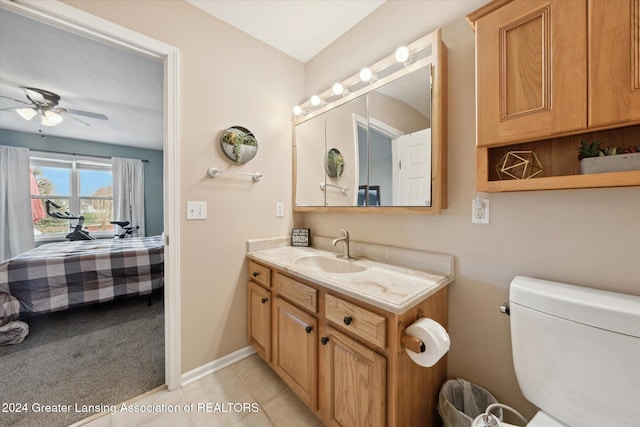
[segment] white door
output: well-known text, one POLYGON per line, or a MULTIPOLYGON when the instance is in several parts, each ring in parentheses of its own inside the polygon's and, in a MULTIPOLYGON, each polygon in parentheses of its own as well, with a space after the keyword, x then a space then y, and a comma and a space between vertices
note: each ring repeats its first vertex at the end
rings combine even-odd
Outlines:
POLYGON ((396 158, 394 162, 394 195, 398 195, 394 199, 394 206, 431 206, 431 129, 426 129, 398 137, 394 141, 396 158))

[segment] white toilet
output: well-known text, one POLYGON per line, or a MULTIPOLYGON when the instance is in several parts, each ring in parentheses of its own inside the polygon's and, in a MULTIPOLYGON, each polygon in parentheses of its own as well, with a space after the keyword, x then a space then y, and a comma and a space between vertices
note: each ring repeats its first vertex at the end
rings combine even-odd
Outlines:
POLYGON ((526 426, 531 427, 551 426, 596 427, 640 427, 640 297, 519 276, 513 279, 510 289, 511 334, 514 365, 518 383, 525 398, 541 409, 526 426))

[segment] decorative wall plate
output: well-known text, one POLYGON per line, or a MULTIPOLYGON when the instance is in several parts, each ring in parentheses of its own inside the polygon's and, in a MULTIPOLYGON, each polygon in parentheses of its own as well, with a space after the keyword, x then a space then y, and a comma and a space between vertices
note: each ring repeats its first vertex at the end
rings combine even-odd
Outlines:
POLYGON ((237 163, 245 163, 254 158, 258 150, 258 145, 255 137, 252 132, 245 128, 240 126, 232 126, 224 131, 220 141, 221 146, 226 156, 233 161, 237 163))

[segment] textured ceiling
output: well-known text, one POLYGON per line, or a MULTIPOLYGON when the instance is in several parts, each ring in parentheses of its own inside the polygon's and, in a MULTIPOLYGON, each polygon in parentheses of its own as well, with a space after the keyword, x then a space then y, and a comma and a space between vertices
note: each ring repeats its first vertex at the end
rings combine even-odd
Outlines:
MULTIPOLYGON (((23 86, 39 88, 56 93, 61 97, 60 107, 105 114, 110 120, 104 121, 78 116, 82 120, 90 124, 89 128, 68 117, 56 127, 42 127, 43 134, 162 150, 163 128, 163 63, 128 52, 52 27, 0 8, 0 95, 27 101, 23 86)), ((13 111, 0 111, 0 128, 33 133, 38 133, 40 126, 38 118, 26 121, 13 111)), ((0 109, 23 105, 0 97, 0 109)))
POLYGON ((186 0, 191 4, 301 61, 306 62, 333 42, 384 3, 384 0, 307 0, 303 1, 281 0, 215 0, 186 0))

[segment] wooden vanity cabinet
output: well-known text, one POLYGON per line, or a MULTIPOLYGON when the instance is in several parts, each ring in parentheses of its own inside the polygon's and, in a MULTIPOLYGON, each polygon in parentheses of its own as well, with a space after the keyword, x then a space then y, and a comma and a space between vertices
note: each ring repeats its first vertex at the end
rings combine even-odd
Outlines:
POLYGON ((577 149, 581 140, 605 139, 603 146, 616 146, 623 148, 637 146, 640 116, 640 0, 494 0, 466 17, 476 31, 477 133, 477 191, 507 191, 640 185, 640 172, 622 172, 603 174, 581 175, 577 149), (494 168, 508 151, 535 151, 543 168, 542 173, 531 179, 501 180, 494 168))
POLYGON ((328 359, 327 364, 328 387, 325 389, 328 395, 329 411, 329 425, 346 427, 355 426, 383 426, 386 422, 386 358, 374 351, 332 328, 328 328, 322 343, 327 347, 322 350, 328 359))
POLYGON ((271 362, 271 318, 272 302, 271 293, 268 289, 270 286, 270 269, 254 262, 250 261, 248 267, 250 280, 248 283, 247 296, 248 308, 248 337, 251 344, 265 361, 271 362))
POLYGON ((248 285, 248 333, 249 341, 265 361, 269 362, 271 359, 271 292, 256 283, 250 281, 248 285))
POLYGON ((447 327, 447 287, 442 289, 402 314, 395 314, 278 269, 249 261, 249 293, 257 296, 249 298, 248 317, 250 343, 258 353, 326 426, 363 427, 440 426, 442 422, 436 412, 439 390, 446 380, 446 355, 431 368, 420 367, 412 361, 400 344, 404 329, 421 317, 429 317, 447 327), (262 302, 262 290, 270 292, 272 304, 270 318, 271 356, 263 350, 263 338, 257 339, 257 323, 267 321, 257 304, 262 302), (256 266, 262 267, 262 277, 270 276, 269 289, 254 282, 253 272, 256 266))
POLYGON ((273 329, 273 346, 274 350, 272 367, 312 411, 317 409, 317 342, 317 320, 309 314, 282 299, 277 297, 274 304, 273 329))

